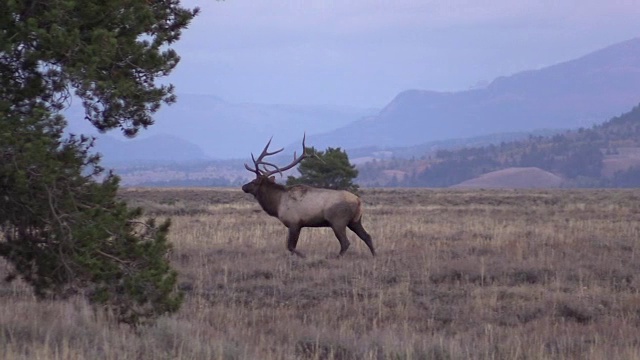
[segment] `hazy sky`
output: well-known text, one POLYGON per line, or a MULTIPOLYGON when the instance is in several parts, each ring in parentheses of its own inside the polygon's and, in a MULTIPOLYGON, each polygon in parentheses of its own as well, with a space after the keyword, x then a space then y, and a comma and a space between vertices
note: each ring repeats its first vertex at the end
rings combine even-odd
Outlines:
POLYGON ((451 0, 447 1, 433 0, 280 0, 182 0, 185 7, 199 6, 202 11, 175 46, 183 59, 170 79, 178 88, 178 93, 214 94, 232 102, 286 103, 291 104, 335 104, 382 108, 399 92, 409 89, 448 91, 467 89, 500 76, 566 61, 612 44, 640 36, 640 0, 523 0, 451 0))

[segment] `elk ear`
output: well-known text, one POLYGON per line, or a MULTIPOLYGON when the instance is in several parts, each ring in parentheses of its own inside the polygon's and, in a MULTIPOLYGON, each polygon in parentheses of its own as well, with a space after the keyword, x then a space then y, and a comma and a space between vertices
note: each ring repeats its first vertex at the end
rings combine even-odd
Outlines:
POLYGON ((268 181, 275 182, 275 176, 270 176, 268 179, 270 180, 268 181))

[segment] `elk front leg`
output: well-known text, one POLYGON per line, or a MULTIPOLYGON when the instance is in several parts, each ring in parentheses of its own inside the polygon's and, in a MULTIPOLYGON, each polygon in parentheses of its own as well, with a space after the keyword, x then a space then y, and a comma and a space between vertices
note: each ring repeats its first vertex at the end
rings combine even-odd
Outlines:
POLYGON ((287 243, 287 249, 292 253, 298 256, 303 258, 305 257, 303 254, 296 250, 296 248, 301 228, 292 226, 290 227, 289 227, 287 243))

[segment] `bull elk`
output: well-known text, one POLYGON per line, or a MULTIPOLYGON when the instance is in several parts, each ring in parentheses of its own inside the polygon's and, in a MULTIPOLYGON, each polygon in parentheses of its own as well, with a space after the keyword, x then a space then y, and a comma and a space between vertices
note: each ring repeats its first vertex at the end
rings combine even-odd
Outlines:
POLYGON ((263 158, 282 152, 284 148, 271 152, 269 151, 270 139, 257 159, 251 154, 255 168, 249 167, 245 162, 245 168, 255 174, 257 178, 242 186, 243 191, 254 196, 264 211, 269 215, 278 218, 288 229, 287 248, 291 253, 304 257, 296 248, 301 229, 305 227, 331 227, 340 244, 339 256, 343 255, 350 246, 346 231, 347 227, 363 240, 375 257, 375 252, 371 237, 362 226, 362 204, 359 197, 347 191, 317 188, 305 185, 297 185, 286 187, 275 182, 274 174, 283 172, 292 168, 306 158, 317 155, 305 152, 305 135, 302 142, 304 152, 297 158, 295 151, 293 162, 283 167, 279 167, 270 162, 266 162, 263 158))

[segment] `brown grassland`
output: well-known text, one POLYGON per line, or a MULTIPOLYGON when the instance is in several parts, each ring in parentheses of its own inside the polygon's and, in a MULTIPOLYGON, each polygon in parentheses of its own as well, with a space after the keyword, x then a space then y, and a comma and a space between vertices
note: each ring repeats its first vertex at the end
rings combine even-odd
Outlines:
MULTIPOLYGON (((19 282, 0 284, 0 358, 7 359, 605 359, 640 359, 640 190, 364 190, 365 214, 363 225, 373 237, 379 255, 373 258, 362 241, 350 232, 351 247, 343 258, 335 258, 340 246, 329 229, 304 229, 297 248, 307 256, 306 260, 292 256, 285 249, 286 229, 277 220, 266 215, 252 198, 235 189, 124 189, 121 195, 133 205, 141 205, 153 216, 173 218, 171 259, 180 274, 180 287, 186 294, 181 311, 135 332, 126 327, 111 324, 80 300, 37 302, 27 287, 19 282)), ((0 262, 0 275, 6 272, 6 264, 0 262)))

